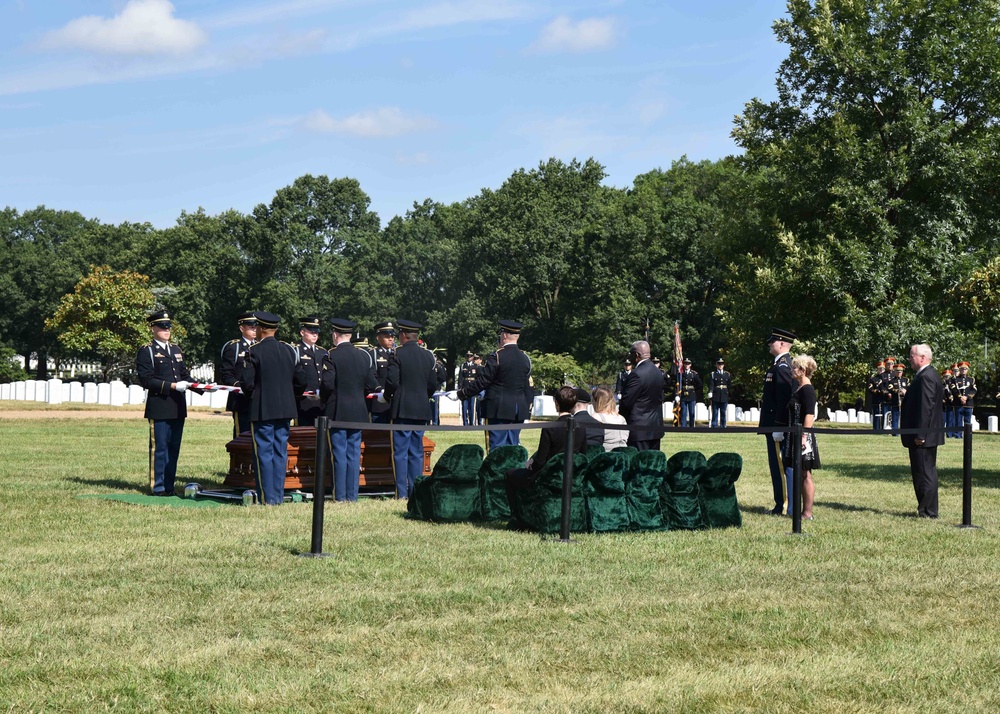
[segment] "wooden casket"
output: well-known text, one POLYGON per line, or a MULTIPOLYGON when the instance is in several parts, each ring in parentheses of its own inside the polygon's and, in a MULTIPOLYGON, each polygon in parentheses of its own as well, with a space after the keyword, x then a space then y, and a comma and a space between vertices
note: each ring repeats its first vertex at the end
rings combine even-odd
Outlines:
MULTIPOLYGON (((363 431, 362 434, 360 488, 361 492, 393 493, 395 489, 390 431, 363 431)), ((316 449, 316 427, 291 427, 289 436, 287 469, 285 486, 287 490, 299 489, 312 491, 315 481, 316 449)), ((249 489, 255 488, 252 438, 249 432, 244 432, 225 445, 230 457, 229 471, 224 481, 226 487, 249 489)), ((423 475, 431 474, 431 456, 436 444, 425 436, 423 440, 424 450, 423 475)), ((326 477, 328 488, 333 479, 328 463, 326 477)))

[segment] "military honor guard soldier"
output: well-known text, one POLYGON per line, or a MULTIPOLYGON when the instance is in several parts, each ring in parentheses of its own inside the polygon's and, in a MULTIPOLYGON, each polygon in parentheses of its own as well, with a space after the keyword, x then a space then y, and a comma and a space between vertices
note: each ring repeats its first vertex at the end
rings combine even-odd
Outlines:
POLYGON ((893 373, 890 377, 887 384, 887 394, 884 409, 887 409, 887 418, 891 427, 893 435, 897 435, 899 427, 900 413, 900 407, 907 388, 909 384, 908 380, 904 376, 905 367, 901 361, 894 368, 893 373))
POLYGON ((147 392, 144 416, 149 422, 149 472, 151 493, 155 496, 170 496, 174 494, 177 464, 187 410, 185 392, 193 381, 179 346, 170 343, 172 321, 168 311, 156 311, 146 318, 152 333, 152 341, 138 350, 136 357, 136 370, 139 383, 147 392))
POLYGON ((240 377, 243 390, 249 401, 250 426, 254 449, 254 469, 258 502, 268 505, 280 505, 284 499, 284 487, 287 469, 287 444, 292 419, 296 418, 298 411, 296 395, 305 388, 305 374, 301 368, 299 354, 293 345, 279 341, 274 337, 281 321, 278 316, 268 312, 258 312, 259 340, 249 348, 242 367, 240 377))
POLYGON ((954 392, 953 399, 956 408, 955 429, 955 437, 960 439, 963 435, 964 425, 972 423, 972 418, 975 398, 977 391, 974 379, 969 374, 970 366, 968 362, 963 361, 958 364, 958 374, 954 379, 954 392))
MULTIPOLYGON (((370 422, 366 396, 379 390, 370 356, 366 352, 354 346, 351 341, 351 335, 356 327, 356 322, 343 318, 336 318, 331 321, 333 345, 323 362, 321 381, 321 397, 324 403, 324 414, 332 421, 362 423, 370 422)), ((328 435, 333 474, 333 494, 336 502, 357 501, 360 477, 362 433, 360 429, 336 428, 331 427, 328 435)))
MULTIPOLYGON (((431 418, 433 398, 438 378, 433 354, 418 345, 418 333, 422 326, 418 323, 406 320, 398 320, 400 345, 390 360, 384 397, 389 403, 392 424, 426 426, 431 418)), ((414 481, 423 473, 424 457, 423 441, 424 431, 415 429, 392 431, 392 449, 397 498, 406 499, 412 492, 414 481)))
MULTIPOLYGON (((375 325, 376 347, 370 347, 366 350, 371 360, 379 391, 383 391, 385 387, 389 363, 395 349, 396 331, 397 324, 392 321, 384 321, 375 325)), ((372 423, 390 423, 389 406, 387 402, 370 399, 368 403, 372 423)))
MULTIPOLYGON (((487 425, 522 423, 530 417, 530 410, 534 394, 530 379, 531 371, 531 359, 517 346, 523 323, 509 320, 499 320, 498 349, 486 359, 474 383, 462 386, 456 393, 449 393, 450 398, 465 399, 485 390, 486 394, 483 400, 483 414, 487 425)), ((488 432, 489 450, 505 445, 516 445, 520 443, 520 430, 492 430, 488 432)))
MULTIPOLYGON (((765 373, 762 397, 759 427, 766 432, 769 427, 786 427, 788 418, 788 403, 795 388, 795 381, 792 375, 789 351, 796 338, 795 334, 788 330, 779 328, 773 328, 767 340, 769 352, 774 359, 772 364, 765 373)), ((785 492, 785 480, 780 451, 780 442, 787 436, 782 432, 766 433, 768 461, 775 505, 771 511, 771 515, 781 515, 785 510, 788 499, 785 492)))
MULTIPOLYGON (((258 325, 255 312, 244 312, 237 316, 237 324, 242 336, 226 343, 221 350, 221 367, 217 384, 240 387, 240 372, 249 347, 256 341, 258 325)), ((234 438, 249 430, 249 401, 245 395, 239 392, 230 392, 227 398, 226 410, 233 413, 234 427, 234 438)))
POLYGON ((725 364, 722 356, 715 361, 716 368, 710 375, 708 389, 708 397, 711 403, 711 427, 725 429, 727 424, 727 411, 729 400, 729 391, 731 384, 731 374, 723 368, 725 364))
POLYGON ((304 390, 298 398, 297 417, 297 426, 314 426, 316 418, 322 415, 322 403, 319 396, 321 365, 328 351, 317 345, 320 329, 320 319, 317 315, 300 318, 300 340, 295 346, 305 378, 304 390))
POLYGON ((869 402, 871 408, 873 431, 880 431, 882 427, 884 398, 882 390, 882 382, 885 371, 885 366, 884 361, 880 360, 876 365, 876 372, 869 377, 866 388, 866 392, 869 402))
MULTIPOLYGON (((474 385, 477 375, 478 377, 479 367, 475 362, 476 355, 470 350, 466 356, 466 361, 459 367, 458 384, 459 388, 474 385)), ((478 396, 477 394, 462 400, 461 404, 463 425, 467 426, 476 424, 476 404, 478 396)))
POLYGON ((681 391, 681 407, 680 426, 693 428, 695 424, 695 411, 697 402, 701 399, 703 383, 699 374, 691 368, 692 361, 686 357, 683 362, 684 368, 680 375, 681 391))

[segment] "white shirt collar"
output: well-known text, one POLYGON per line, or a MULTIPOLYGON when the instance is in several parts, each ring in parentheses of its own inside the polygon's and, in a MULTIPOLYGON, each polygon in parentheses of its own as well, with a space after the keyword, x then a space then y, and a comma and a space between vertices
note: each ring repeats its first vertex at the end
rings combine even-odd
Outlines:
POLYGON ((775 356, 774 360, 774 364, 776 364, 779 359, 784 356, 790 354, 787 352, 785 352, 775 356))
POLYGON ((161 348, 161 349, 168 350, 169 346, 169 343, 162 342, 154 339, 155 344, 161 348))

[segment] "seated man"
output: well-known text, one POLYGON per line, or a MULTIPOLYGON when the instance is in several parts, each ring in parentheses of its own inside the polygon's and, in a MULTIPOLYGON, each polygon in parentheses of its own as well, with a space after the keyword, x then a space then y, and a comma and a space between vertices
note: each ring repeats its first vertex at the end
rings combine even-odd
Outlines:
MULTIPOLYGON (((538 450, 528 462, 526 468, 512 469, 505 474, 505 487, 511 513, 511 519, 508 527, 513 530, 524 530, 528 527, 521 517, 517 496, 519 491, 530 489, 547 462, 553 455, 565 453, 567 429, 544 429, 541 434, 538 450)), ((558 421, 568 422, 577 402, 576 390, 572 387, 563 385, 558 391, 554 399, 559 414, 558 421)), ((583 429, 575 432, 574 452, 582 452, 586 446, 583 429)))
POLYGON ((576 388, 576 395, 577 401, 572 413, 577 424, 577 431, 584 433, 584 450, 591 445, 603 447, 605 431, 602 424, 588 409, 592 402, 591 394, 584 388, 576 388))

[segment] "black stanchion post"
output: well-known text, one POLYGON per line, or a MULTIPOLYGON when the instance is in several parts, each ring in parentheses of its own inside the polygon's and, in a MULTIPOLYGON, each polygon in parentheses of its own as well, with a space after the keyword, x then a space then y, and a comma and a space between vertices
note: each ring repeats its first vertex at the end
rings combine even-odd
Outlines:
POLYGON ((964 528, 976 528, 972 522, 972 427, 971 423, 966 423, 963 429, 963 513, 962 522, 959 527, 964 528))
POLYGON ((802 472, 802 446, 803 428, 801 424, 795 424, 791 433, 785 437, 791 439, 791 451, 794 455, 793 460, 792 491, 789 495, 792 508, 792 534, 802 534, 801 494, 802 472))
POLYGON ((322 546, 324 523, 325 493, 328 434, 328 417, 322 416, 316 420, 317 441, 316 446, 315 477, 313 496, 312 530, 311 551, 307 553, 299 553, 303 557, 329 557, 329 553, 323 553, 322 546))
POLYGON ((560 542, 573 542, 570 537, 570 525, 573 471, 573 459, 575 443, 575 430, 576 426, 574 416, 570 415, 566 423, 566 436, 564 470, 561 516, 560 542))

